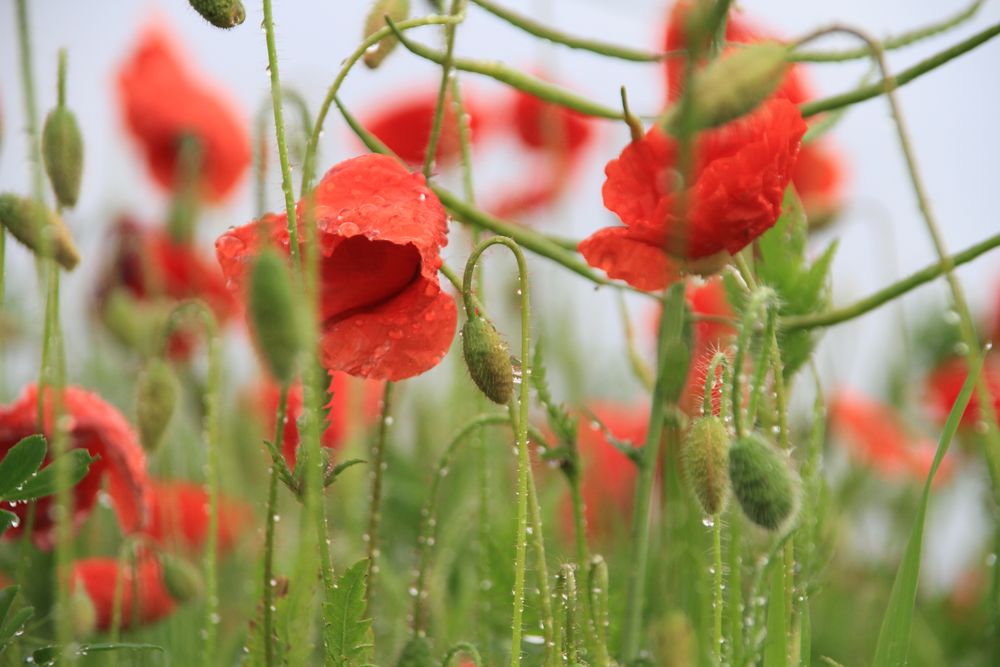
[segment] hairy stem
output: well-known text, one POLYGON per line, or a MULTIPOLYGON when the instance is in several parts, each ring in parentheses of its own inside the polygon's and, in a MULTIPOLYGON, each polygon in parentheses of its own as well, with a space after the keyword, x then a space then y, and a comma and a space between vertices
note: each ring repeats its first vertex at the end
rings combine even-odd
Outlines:
MULTIPOLYGON (((272 667, 275 663, 273 635, 274 615, 273 606, 275 581, 274 580, 274 546, 279 468, 272 463, 270 475, 266 513, 263 587, 263 626, 266 667, 272 667)), ((280 387, 279 400, 276 415, 274 445, 280 448, 287 414, 288 384, 287 382, 280 387)))
POLYGON ((379 425, 371 444, 370 458, 371 460, 369 510, 366 538, 366 556, 369 562, 366 591, 366 603, 370 615, 373 604, 375 584, 379 568, 378 563, 379 552, 378 543, 378 532, 381 516, 381 504, 384 470, 386 466, 385 459, 385 449, 388 427, 391 422, 391 406, 394 383, 387 381, 384 385, 381 403, 381 409, 379 425))

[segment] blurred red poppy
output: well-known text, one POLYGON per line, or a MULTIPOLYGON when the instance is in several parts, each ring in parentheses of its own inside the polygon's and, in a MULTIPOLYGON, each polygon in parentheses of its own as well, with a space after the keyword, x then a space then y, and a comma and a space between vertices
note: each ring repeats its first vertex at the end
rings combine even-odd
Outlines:
POLYGON ((511 113, 516 135, 524 145, 556 155, 572 157, 578 154, 589 142, 593 135, 592 123, 588 117, 572 109, 546 102, 529 93, 517 90, 514 95, 511 113))
MULTIPOLYGON (((929 374, 925 381, 925 402, 929 415, 936 423, 943 424, 946 420, 960 393, 968 374, 966 361, 956 357, 943 362, 929 374)), ((987 356, 982 372, 992 396, 995 410, 1000 410, 1000 356, 991 353, 987 356)), ((960 423, 963 428, 973 426, 980 418, 979 391, 974 391, 960 423)))
POLYGON ((178 157, 182 138, 193 137, 197 140, 201 157, 202 195, 206 200, 220 201, 231 193, 249 166, 251 158, 250 140, 246 122, 235 105, 228 101, 218 85, 207 81, 189 65, 181 49, 160 21, 144 30, 136 47, 118 73, 118 87, 125 123, 143 151, 154 179, 166 189, 173 190, 178 182, 178 157))
MULTIPOLYGON (((147 556, 140 559, 136 568, 126 568, 122 574, 120 624, 121 629, 129 629, 137 623, 143 625, 153 623, 170 615, 177 606, 166 587, 160 565, 155 558, 147 556), (136 595, 139 601, 136 607, 136 595)), ((70 590, 74 591, 81 585, 93 603, 96 614, 96 629, 103 632, 111 629, 120 569, 118 560, 110 558, 89 558, 75 562, 70 575, 70 590)))
MULTIPOLYGON (((440 249, 447 244, 447 220, 443 206, 419 174, 413 174, 390 157, 371 154, 343 161, 323 177, 314 194, 321 258, 320 290, 321 358, 327 369, 365 378, 396 381, 421 374, 441 361, 454 336, 458 312, 453 298, 441 290, 437 274, 441 264, 440 249)), ((247 270, 261 243, 261 231, 287 252, 289 239, 285 215, 270 215, 257 222, 227 231, 216 242, 217 257, 233 289, 242 290, 247 270)), ((299 221, 304 217, 305 205, 300 201, 299 221)))
MULTIPOLYGON (((208 535, 209 519, 209 498, 207 490, 201 485, 184 481, 153 480, 151 486, 149 520, 143 532, 161 547, 176 548, 190 552, 202 552, 208 535)), ((220 496, 218 505, 219 519, 217 534, 217 545, 220 553, 228 552, 235 546, 244 529, 252 523, 252 512, 247 504, 220 496)))
MULTIPOLYGON (((73 521, 77 526, 88 516, 95 503, 105 477, 108 482, 108 493, 123 531, 127 533, 139 530, 147 519, 150 489, 147 476, 145 455, 133 430, 118 410, 93 393, 76 387, 66 387, 62 398, 69 448, 81 448, 100 458, 92 463, 88 473, 73 489, 74 512, 73 521)), ((37 387, 30 384, 14 403, 0 408, 0 454, 4 454, 23 438, 39 432, 37 421, 37 387)), ((51 516, 52 498, 48 497, 35 501, 35 514, 32 536, 34 542, 41 549, 51 549, 55 539, 55 519, 51 516)), ((0 503, 2 507, 16 513, 21 520, 21 525, 8 530, 3 536, 10 539, 20 534, 30 504, 21 503, 14 505, 0 503)), ((45 427, 43 431, 51 443, 53 414, 52 393, 49 389, 44 400, 45 427)))
POLYGON ((772 226, 777 219, 806 126, 796 106, 784 99, 772 99, 742 119, 703 133, 695 139, 693 176, 685 191, 687 210, 683 217, 677 209, 677 143, 654 125, 641 140, 630 143, 617 158, 608 163, 603 191, 604 205, 621 219, 625 226, 604 228, 584 240, 578 248, 590 264, 605 271, 610 277, 624 280, 641 290, 663 289, 683 268, 701 272, 714 270, 772 226))

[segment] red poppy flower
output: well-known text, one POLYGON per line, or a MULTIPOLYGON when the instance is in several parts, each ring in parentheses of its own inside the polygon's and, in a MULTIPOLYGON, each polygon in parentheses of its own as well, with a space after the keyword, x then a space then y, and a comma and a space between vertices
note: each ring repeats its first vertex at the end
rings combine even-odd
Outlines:
POLYGON ((656 290, 667 285, 684 262, 694 269, 723 262, 770 228, 776 222, 806 126, 797 108, 786 100, 773 99, 742 119, 698 135, 694 148, 695 161, 691 183, 686 187, 687 211, 683 219, 676 210, 677 196, 674 189, 677 143, 654 126, 641 140, 628 144, 619 157, 608 163, 603 191, 604 206, 618 215, 625 226, 601 229, 583 241, 578 248, 590 264, 604 270, 610 277, 623 279, 639 289, 656 290))
MULTIPOLYGON (((438 92, 436 88, 391 101, 386 106, 372 113, 362 124, 409 165, 423 165, 433 125, 438 92)), ((455 163, 461 158, 461 146, 458 119, 450 96, 448 95, 442 117, 442 123, 435 154, 436 163, 444 167, 455 163)), ((481 115, 475 102, 463 95, 463 106, 468 117, 470 129, 470 142, 478 139, 481 123, 481 115)))
MULTIPOLYGON (((841 392, 830 401, 829 408, 830 425, 834 434, 845 442, 852 456, 864 465, 871 467, 888 478, 904 474, 920 479, 925 479, 930 469, 936 450, 936 444, 929 439, 912 435, 905 427, 899 414, 891 407, 848 392, 841 392)), ((945 481, 950 475, 952 470, 951 459, 945 458, 934 481, 945 481)))
POLYGON ((518 138, 528 147, 564 156, 573 156, 586 146, 593 134, 592 125, 588 117, 574 110, 561 106, 546 102, 531 94, 521 91, 516 91, 512 108, 512 117, 518 138))
MULTIPOLYGON (((792 173, 792 181, 801 200, 811 225, 818 226, 828 222, 840 208, 843 195, 844 175, 840 157, 827 141, 817 140, 803 145, 792 173)), ((774 96, 800 105, 814 98, 815 94, 807 81, 804 66, 794 64, 790 68, 774 96)), ((726 42, 748 44, 774 38, 753 25, 739 11, 731 11, 726 22, 726 42)), ((691 9, 691 2, 683 1, 673 4, 665 33, 664 46, 667 51, 681 50, 686 46, 682 27, 685 16, 691 9)), ((683 90, 684 57, 671 57, 665 61, 668 101, 676 101, 683 90)))
POLYGON ((216 84, 206 81, 189 66, 180 48, 162 25, 158 24, 146 29, 135 49, 119 71, 118 85, 125 123, 144 153, 154 179, 166 189, 173 190, 178 177, 178 156, 182 137, 193 136, 199 141, 204 199, 218 202, 231 193, 250 164, 251 152, 247 125, 235 106, 229 103, 216 84))
MULTIPOLYGON (((399 380, 425 372, 440 362, 454 338, 457 316, 455 300, 441 290, 437 274, 441 261, 439 251, 447 242, 447 223, 444 208, 419 174, 413 174, 390 157, 372 154, 346 160, 333 168, 323 177, 314 194, 321 256, 320 317, 322 331, 321 356, 326 369, 369 379, 399 380)), ((226 232, 216 241, 217 257, 232 288, 241 290, 248 268, 259 247, 261 226, 277 245, 287 251, 289 244, 285 215, 267 215, 263 220, 226 232)), ((300 203, 300 221, 305 207, 300 203)))
MULTIPOLYGON (((165 585, 160 564, 153 557, 143 557, 134 569, 129 566, 122 575, 120 628, 129 629, 137 619, 139 624, 149 624, 169 616, 177 606, 165 585), (138 608, 134 605, 138 595, 138 608)), ((90 558, 77 561, 73 566, 70 577, 70 588, 73 592, 81 585, 93 603, 96 614, 96 629, 103 632, 111 628, 120 568, 117 560, 110 558, 90 558)))
MULTIPOLYGON (((379 412, 381 392, 381 383, 366 380, 361 387, 344 373, 332 373, 329 390, 330 401, 325 407, 327 424, 321 438, 322 446, 332 449, 338 448, 348 434, 350 420, 359 418, 351 412, 355 405, 357 390, 361 389, 360 419, 363 424, 370 424, 376 419, 379 412)), ((290 387, 286 408, 286 420, 282 435, 281 450, 289 468, 294 469, 297 459, 297 450, 300 443, 298 423, 303 411, 302 384, 296 383, 290 387)), ((273 437, 277 407, 280 395, 279 388, 275 383, 269 381, 261 384, 256 401, 260 411, 267 416, 267 431, 269 439, 273 437)))
MULTIPOLYGON (((154 480, 151 485, 149 521, 142 532, 162 547, 177 547, 190 552, 201 552, 208 536, 209 516, 209 497, 206 489, 200 485, 183 481, 154 480)), ((218 504, 219 518, 217 542, 219 552, 228 552, 234 547, 244 528, 250 524, 252 518, 250 508, 244 503, 221 497, 218 504)))
MULTIPOLYGON (((931 372, 925 382, 925 403, 931 418, 940 425, 945 422, 960 393, 968 374, 967 364, 963 359, 954 358, 944 362, 931 372)), ((1000 357, 991 353, 986 359, 982 372, 994 401, 994 410, 1000 410, 1000 357)), ((971 427, 980 419, 979 392, 975 390, 960 421, 961 427, 971 427)))
MULTIPOLYGON (((74 523, 80 524, 91 511, 105 476, 108 481, 108 491, 123 531, 130 532, 138 530, 146 520, 149 494, 145 455, 135 434, 125 419, 116 409, 93 393, 74 387, 67 387, 63 394, 64 415, 68 420, 68 447, 85 449, 100 459, 91 464, 88 474, 74 488, 74 523)), ((37 388, 30 384, 17 401, 0 409, 0 454, 4 454, 23 438, 39 432, 37 421, 37 388)), ((51 497, 37 500, 32 537, 40 549, 51 549, 54 538, 54 518, 50 515, 51 497)), ((46 393, 44 432, 51 442, 52 424, 52 391, 46 393)), ((3 503, 3 507, 17 514, 24 521, 29 507, 24 503, 13 506, 3 503)), ((18 536, 21 527, 8 529, 4 537, 18 536)))

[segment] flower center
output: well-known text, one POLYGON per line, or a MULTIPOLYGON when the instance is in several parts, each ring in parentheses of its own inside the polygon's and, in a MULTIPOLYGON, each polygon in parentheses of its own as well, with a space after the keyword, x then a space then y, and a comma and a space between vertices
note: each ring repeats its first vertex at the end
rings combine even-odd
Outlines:
POLYGON ((419 252, 412 244, 403 245, 381 240, 371 240, 359 235, 342 240, 328 259, 324 260, 322 270, 322 317, 324 321, 341 320, 359 311, 374 308, 392 299, 406 289, 419 275, 421 264, 419 252))

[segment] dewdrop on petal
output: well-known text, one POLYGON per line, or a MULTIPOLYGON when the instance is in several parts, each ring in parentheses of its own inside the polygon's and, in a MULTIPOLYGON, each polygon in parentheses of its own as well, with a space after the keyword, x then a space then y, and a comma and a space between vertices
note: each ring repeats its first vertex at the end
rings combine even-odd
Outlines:
POLYGON ((491 322, 482 317, 474 317, 467 320, 462 330, 464 358, 473 381, 490 400, 501 405, 509 401, 513 393, 513 370, 508 346, 491 322))
POLYGON ((729 450, 729 475, 733 492, 746 516, 759 526, 769 530, 779 530, 793 515, 796 509, 799 481, 797 477, 790 468, 783 454, 777 450, 758 434, 752 434, 738 439, 729 450))
POLYGON ((290 381, 294 374, 296 360, 302 346, 302 327, 294 300, 295 295, 288 267, 275 250, 268 248, 259 255, 252 269, 249 288, 249 318, 259 351, 276 380, 283 384, 290 381))
POLYGON ((438 663, 433 658, 431 647, 427 639, 422 636, 413 636, 404 647, 396 664, 396 667, 432 667, 438 663))
POLYGON ((0 199, 0 222, 16 239, 29 248, 38 256, 54 257, 65 270, 72 270, 79 262, 80 256, 68 229, 62 219, 43 204, 12 194, 1 194, 0 199))
POLYGON ((69 208, 74 207, 79 197, 83 163, 83 143, 81 134, 74 114, 66 106, 58 106, 50 112, 46 118, 42 135, 41 144, 44 166, 59 204, 69 208))
POLYGON ((136 391, 136 414, 141 443, 147 451, 154 451, 162 439, 177 404, 180 389, 178 381, 170 365, 161 358, 153 358, 139 376, 136 391))
POLYGON ((682 456, 683 467, 686 480, 706 515, 714 516, 724 510, 730 486, 728 467, 728 459, 730 436, 722 420, 714 416, 705 416, 695 421, 688 431, 683 443, 682 456))
MULTIPOLYGON (((410 8, 409 0, 375 0, 366 19, 364 29, 364 38, 366 39, 383 28, 387 27, 386 16, 396 23, 403 21, 408 17, 410 8)), ((369 68, 374 69, 378 67, 397 45, 398 39, 393 35, 388 35, 367 50, 363 57, 364 62, 369 68)))
POLYGON ((182 604, 201 596, 204 588, 202 577, 198 569, 186 560, 167 554, 162 554, 160 558, 162 574, 165 587, 175 601, 182 604))
POLYGON ((245 19, 245 10, 240 0, 189 0, 190 5, 204 18, 214 26, 225 29, 232 28, 243 23, 245 19))

